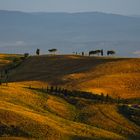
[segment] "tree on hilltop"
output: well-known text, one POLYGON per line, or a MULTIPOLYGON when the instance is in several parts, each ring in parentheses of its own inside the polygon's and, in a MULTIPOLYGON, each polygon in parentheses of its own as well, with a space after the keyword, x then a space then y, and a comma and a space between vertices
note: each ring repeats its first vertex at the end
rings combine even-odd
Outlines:
POLYGON ((40 53, 40 49, 37 49, 36 52, 37 55, 41 54, 40 53))
POLYGON ((107 53, 108 57, 110 55, 114 55, 116 52, 113 50, 108 50, 107 53))
POLYGON ((48 51, 51 53, 55 54, 57 51, 57 49, 49 49, 48 51))

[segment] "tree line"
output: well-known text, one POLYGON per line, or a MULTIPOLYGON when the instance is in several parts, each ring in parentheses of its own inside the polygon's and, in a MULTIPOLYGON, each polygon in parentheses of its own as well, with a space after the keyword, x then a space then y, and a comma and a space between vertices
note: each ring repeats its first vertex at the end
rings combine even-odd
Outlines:
MULTIPOLYGON (((103 49, 99 50, 93 50, 88 52, 88 54, 89 56, 94 55, 99 55, 97 56, 101 55, 99 56, 104 56, 104 54, 105 54, 103 49)), ((117 53, 113 50, 109 50, 106 52, 107 56, 116 54, 117 53)), ((54 48, 52 49, 47 50, 50 52, 50 53, 55 55, 55 54, 57 51, 58 50, 54 48)), ((80 53, 76 52, 73 52, 73 54, 80 55, 84 56, 85 54, 85 52, 80 53)), ((40 55, 40 49, 37 48, 36 53, 36 55, 40 55)))
POLYGON ((29 55, 28 53, 25 53, 24 56, 18 58, 14 58, 12 62, 12 63, 9 64, 4 67, 0 70, 0 84, 1 86, 4 82, 7 86, 8 85, 9 75, 10 71, 16 68, 20 65, 22 64, 20 63, 23 63, 29 55))
POLYGON ((49 86, 46 88, 32 88, 30 85, 29 89, 36 90, 47 93, 52 95, 56 95, 57 96, 62 97, 71 103, 74 103, 75 102, 74 98, 77 97, 83 98, 85 99, 94 100, 94 102, 99 102, 104 103, 102 102, 106 103, 108 102, 111 103, 116 102, 116 100, 112 98, 112 97, 107 94, 105 96, 102 92, 99 96, 99 94, 94 94, 91 92, 82 91, 78 90, 71 90, 64 88, 56 86, 49 86), (71 99, 73 100, 70 100, 71 99))

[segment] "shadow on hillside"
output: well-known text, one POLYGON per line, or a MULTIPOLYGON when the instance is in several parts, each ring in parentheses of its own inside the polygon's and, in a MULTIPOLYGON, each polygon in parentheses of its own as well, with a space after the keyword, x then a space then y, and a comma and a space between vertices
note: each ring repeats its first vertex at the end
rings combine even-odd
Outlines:
POLYGON ((121 105, 123 106, 119 106, 118 109, 119 109, 119 113, 120 113, 125 117, 136 124, 136 125, 140 126, 140 109, 128 107, 127 105, 121 105))
MULTIPOLYGON (((82 73, 86 73, 100 65, 111 62, 123 60, 120 58, 121 59, 117 58, 118 59, 113 58, 97 57, 93 57, 71 56, 38 56, 40 57, 32 56, 34 57, 29 57, 27 61, 25 62, 20 66, 11 72, 9 80, 9 82, 22 81, 43 81, 48 83, 51 85, 61 85, 70 81, 68 79, 64 81, 64 77, 71 74, 82 73)), ((95 77, 98 77, 102 75, 100 75, 95 75, 95 77)), ((94 74, 92 77, 93 80, 94 76, 94 74)))
POLYGON ((13 125, 8 126, 4 124, 0 123, 0 137, 7 136, 12 136, 25 137, 29 137, 30 135, 26 132, 25 132, 18 127, 13 125))
MULTIPOLYGON (((73 136, 73 137, 71 137, 71 140, 102 140, 97 138, 85 137, 83 136, 83 137, 82 136, 73 136)), ((102 139, 103 140, 103 139, 102 139)))

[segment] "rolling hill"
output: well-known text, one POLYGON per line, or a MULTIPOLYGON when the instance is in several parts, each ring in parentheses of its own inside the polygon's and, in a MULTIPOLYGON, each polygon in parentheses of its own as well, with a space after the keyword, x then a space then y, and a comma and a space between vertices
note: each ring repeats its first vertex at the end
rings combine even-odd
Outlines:
MULTIPOLYGON (((139 87, 135 81, 137 79, 139 83, 139 65, 140 60, 138 59, 103 57, 85 57, 70 55, 62 55, 58 56, 31 56, 28 58, 20 65, 16 68, 10 71, 8 87, 4 84, 0 85, 0 139, 45 139, 52 140, 56 139, 61 140, 98 140, 103 139, 108 140, 119 139, 117 140, 139 139, 140 127, 138 124, 125 117, 119 110, 119 104, 106 103, 96 102, 96 103, 91 100, 78 97, 74 97, 71 99, 76 100, 76 103, 70 103, 65 98, 45 92, 41 90, 39 91, 28 87, 33 87, 42 89, 50 85, 56 85, 71 89, 75 89, 91 91, 99 93, 103 92, 108 93, 113 97, 120 96, 123 98, 139 98, 139 87), (132 81, 133 85, 129 86, 129 85, 132 81), (133 89, 134 92, 130 94, 133 89), (121 84, 122 88, 119 88, 121 84), (116 94, 114 96, 114 90, 116 94), (128 88, 125 85, 130 87, 128 88)), ((9 55, 0 55, 4 61, 9 55)), ((7 65, 2 59, 0 63, 7 65)))
POLYGON ((135 98, 140 97, 139 91, 140 91, 139 83, 140 79, 140 59, 134 58, 135 59, 125 58, 100 57, 87 57, 67 55, 60 55, 58 56, 38 56, 40 57, 35 56, 31 57, 24 63, 14 71, 12 73, 10 79, 10 81, 42 81, 47 84, 50 85, 57 85, 69 88, 70 89, 75 89, 94 92, 107 94, 107 93, 112 96, 117 97, 119 96, 123 98, 135 98))

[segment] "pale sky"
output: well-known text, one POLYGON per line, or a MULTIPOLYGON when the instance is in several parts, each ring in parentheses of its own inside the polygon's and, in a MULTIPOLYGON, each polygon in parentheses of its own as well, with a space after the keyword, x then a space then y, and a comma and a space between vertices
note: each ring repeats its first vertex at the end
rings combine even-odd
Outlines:
POLYGON ((109 13, 113 13, 127 15, 140 15, 140 0, 0 0, 0 10, 14 10, 30 12, 36 11, 35 12, 41 11, 46 12, 79 12, 92 11, 96 11, 109 13))

